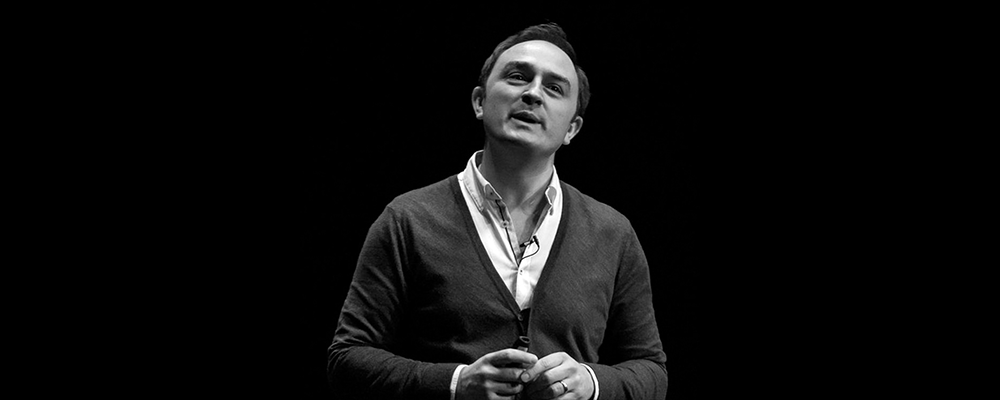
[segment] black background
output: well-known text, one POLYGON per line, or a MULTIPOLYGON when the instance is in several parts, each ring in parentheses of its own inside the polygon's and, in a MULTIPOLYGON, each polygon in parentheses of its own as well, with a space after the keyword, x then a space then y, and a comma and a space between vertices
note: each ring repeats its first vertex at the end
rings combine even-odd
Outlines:
POLYGON ((400 11, 343 16, 334 8, 317 10, 315 16, 289 15, 285 33, 273 45, 280 57, 262 62, 284 76, 278 80, 265 69, 261 78, 286 95, 277 105, 289 118, 265 139, 290 152, 274 161, 291 162, 294 167, 278 167, 286 175, 276 176, 289 200, 287 242, 290 246, 286 261, 254 271, 286 279, 287 287, 267 289, 279 299, 273 304, 287 341, 276 348, 289 358, 283 372, 290 391, 311 398, 329 398, 325 381, 326 353, 361 244, 371 223, 393 197, 460 172, 471 153, 483 147, 482 125, 472 115, 470 97, 481 66, 497 43, 527 25, 552 21, 564 26, 592 83, 592 99, 581 135, 556 155, 561 178, 631 218, 651 266, 657 316, 668 359, 671 399, 695 399, 705 379, 700 375, 699 305, 699 274, 703 274, 704 221, 699 219, 699 168, 706 168, 703 122, 708 113, 712 87, 703 65, 702 16, 677 8, 636 10, 596 9, 531 13, 498 5, 478 13, 453 13, 416 17, 400 11))
POLYGON ((315 6, 217 10, 208 16, 162 21, 142 61, 140 90, 151 90, 157 98, 151 107, 135 106, 144 122, 164 133, 149 143, 156 155, 152 193, 161 239, 155 247, 169 262, 157 275, 172 284, 150 317, 182 361, 168 363, 171 380, 214 385, 213 394, 272 394, 280 398, 331 398, 325 382, 326 352, 367 229, 392 197, 460 172, 471 154, 483 146, 482 125, 473 115, 470 100, 481 66, 499 41, 529 25, 553 20, 565 28, 591 81, 592 97, 581 133, 556 155, 560 178, 624 214, 633 224, 650 264, 657 318, 668 359, 669 399, 719 398, 718 393, 796 393, 801 357, 837 351, 838 326, 819 326, 811 318, 835 304, 809 301, 838 281, 827 269, 838 254, 812 247, 837 234, 831 228, 818 235, 806 225, 828 226, 846 212, 825 207, 832 192, 827 168, 827 122, 810 127, 809 135, 789 134, 811 119, 803 92, 837 86, 830 78, 799 87, 813 62, 800 47, 803 41, 753 21, 729 25, 740 16, 678 6, 637 9, 601 6, 539 9, 519 5, 491 4, 472 9, 315 6), (177 325, 158 321, 163 315, 182 319, 177 325))
POLYGON ((655 7, 507 4, 390 6, 375 3, 358 5, 39 6, 9 13, 14 22, 11 81, 20 89, 10 113, 24 122, 8 149, 13 161, 11 198, 28 199, 10 213, 28 220, 12 247, 28 252, 30 279, 11 276, 10 285, 27 292, 14 307, 30 317, 14 328, 42 341, 21 371, 44 374, 43 389, 122 391, 134 398, 166 393, 265 398, 331 398, 324 385, 325 352, 365 230, 391 197, 458 172, 483 138, 468 101, 480 65, 497 42, 526 25, 551 20, 565 26, 593 83, 594 97, 581 135, 556 156, 561 178, 629 216, 651 263, 658 320, 668 356, 671 398, 814 397, 824 394, 872 394, 865 386, 882 384, 879 395, 933 384, 954 361, 929 362, 925 357, 979 353, 959 348, 969 337, 952 311, 965 306, 971 274, 951 272, 977 244, 957 223, 982 220, 975 203, 986 179, 962 178, 984 169, 972 138, 948 143, 954 133, 982 131, 962 124, 983 107, 953 88, 979 88, 976 40, 985 24, 964 22, 970 11, 950 12, 931 7, 811 6, 655 7), (956 339, 938 337, 940 330, 959 332, 956 339))
POLYGON ((657 317, 668 358, 671 399, 696 399, 705 384, 700 321, 710 318, 701 305, 707 293, 699 290, 708 271, 704 261, 706 222, 700 189, 713 160, 706 145, 714 139, 701 127, 712 112, 710 101, 716 87, 705 69, 704 16, 679 8, 628 10, 598 8, 534 13, 498 4, 480 12, 443 10, 415 17, 405 10, 343 14, 336 7, 296 10, 260 36, 261 48, 247 48, 246 65, 260 76, 249 76, 249 85, 264 85, 268 107, 256 109, 265 126, 248 123, 258 154, 252 154, 262 179, 277 187, 277 193, 258 192, 261 182, 251 178, 246 196, 262 208, 248 214, 272 218, 280 232, 266 232, 266 247, 282 246, 286 253, 272 264, 253 264, 242 273, 258 274, 263 280, 256 300, 265 311, 258 320, 251 312, 247 327, 263 326, 263 348, 281 363, 264 380, 283 382, 284 389, 298 398, 331 398, 325 380, 326 351, 367 229, 392 197, 458 173, 483 142, 482 123, 473 117, 470 100, 482 64, 499 41, 529 25, 553 20, 566 29, 592 84, 592 99, 580 136, 556 155, 560 178, 630 217, 651 266, 657 317))

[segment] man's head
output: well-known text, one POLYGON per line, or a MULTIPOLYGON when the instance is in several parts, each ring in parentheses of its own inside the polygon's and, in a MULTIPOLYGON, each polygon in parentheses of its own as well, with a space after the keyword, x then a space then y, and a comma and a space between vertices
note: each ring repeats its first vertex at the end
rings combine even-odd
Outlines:
POLYGON ((479 86, 486 87, 486 83, 500 55, 505 51, 519 43, 532 40, 541 40, 549 42, 563 50, 572 62, 579 80, 579 93, 576 116, 583 116, 590 98, 589 82, 584 72, 578 63, 575 51, 568 41, 567 36, 561 27, 554 23, 548 23, 529 27, 509 37, 497 45, 491 55, 485 62, 479 76, 479 86))
POLYGON ((544 24, 530 27, 508 38, 497 46, 492 54, 486 61, 480 75, 480 85, 474 89, 472 99, 477 118, 483 120, 487 134, 501 140, 534 143, 539 150, 554 152, 561 144, 567 144, 580 129, 589 96, 589 83, 581 68, 576 62, 576 55, 561 28, 554 24, 544 24))

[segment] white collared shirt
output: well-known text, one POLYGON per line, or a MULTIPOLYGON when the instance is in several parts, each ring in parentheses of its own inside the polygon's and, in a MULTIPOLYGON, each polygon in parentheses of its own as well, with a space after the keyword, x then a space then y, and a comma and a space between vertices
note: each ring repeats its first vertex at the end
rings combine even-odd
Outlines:
POLYGON ((490 183, 483 177, 478 168, 482 158, 483 151, 479 150, 471 157, 464 171, 458 175, 464 197, 471 213, 480 239, 500 277, 522 310, 531 307, 532 295, 550 251, 562 214, 562 195, 557 172, 554 167, 552 177, 544 193, 546 203, 531 237, 531 243, 524 247, 522 260, 518 263, 513 249, 520 247, 506 204, 490 183))

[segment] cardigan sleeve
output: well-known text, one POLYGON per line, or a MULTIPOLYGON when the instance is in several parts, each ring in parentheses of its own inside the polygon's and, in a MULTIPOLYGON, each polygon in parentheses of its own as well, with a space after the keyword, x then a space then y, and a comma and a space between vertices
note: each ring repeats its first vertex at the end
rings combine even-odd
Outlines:
POLYGON ((413 360, 395 354, 393 349, 397 348, 407 294, 405 275, 406 267, 406 245, 405 232, 398 217, 388 206, 370 229, 360 255, 349 290, 342 309, 332 345, 328 349, 328 379, 332 390, 341 398, 373 400, 378 399, 430 399, 447 400, 450 395, 450 380, 459 363, 430 363, 413 360))
POLYGON ((600 364, 587 363, 594 371, 600 386, 600 400, 637 399, 661 400, 666 397, 667 385, 666 356, 663 350, 654 314, 649 269, 646 259, 638 240, 630 227, 630 235, 623 247, 618 272, 615 278, 614 291, 605 337, 600 349, 600 364))

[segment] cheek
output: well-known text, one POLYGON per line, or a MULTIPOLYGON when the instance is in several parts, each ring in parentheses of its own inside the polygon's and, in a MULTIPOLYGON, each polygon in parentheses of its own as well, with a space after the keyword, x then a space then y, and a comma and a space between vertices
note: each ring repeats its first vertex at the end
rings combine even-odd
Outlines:
POLYGON ((555 110, 550 114, 550 125, 549 130, 554 131, 560 134, 566 133, 573 118, 575 110, 571 108, 555 110))
POLYGON ((492 93, 483 100, 484 119, 496 123, 500 123, 506 119, 511 109, 510 103, 512 103, 509 97, 501 93, 492 93))
POLYGON ((484 105, 484 120, 490 123, 497 123, 503 119, 502 115, 503 113, 502 108, 497 103, 493 102, 485 102, 484 105))
POLYGON ((503 101, 502 97, 496 93, 491 93, 483 99, 483 107, 484 111, 489 112, 494 112, 502 108, 504 99, 503 101))

